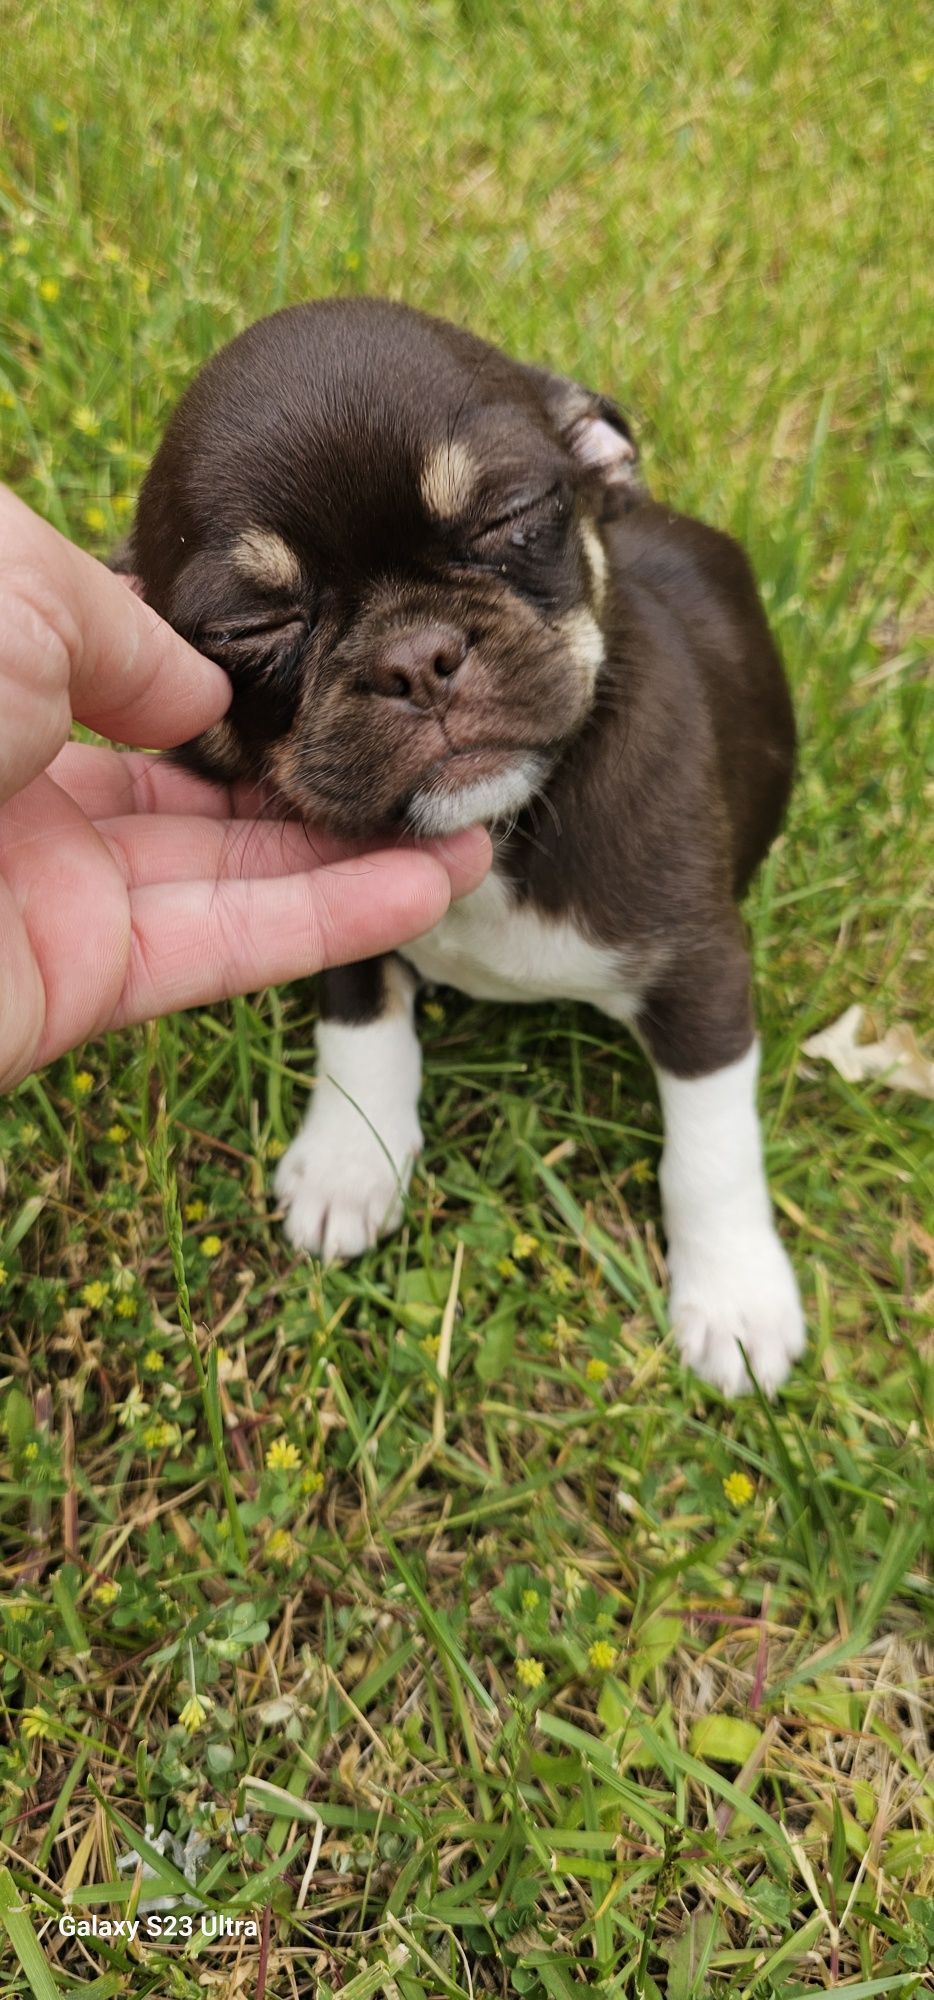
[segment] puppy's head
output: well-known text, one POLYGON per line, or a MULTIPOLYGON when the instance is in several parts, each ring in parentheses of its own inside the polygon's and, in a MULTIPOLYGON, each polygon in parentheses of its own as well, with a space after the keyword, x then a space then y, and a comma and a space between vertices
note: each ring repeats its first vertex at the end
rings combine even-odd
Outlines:
POLYGON ((373 300, 331 300, 286 310, 253 326, 211 361, 182 399, 145 481, 126 556, 153 607, 230 675, 235 694, 225 720, 183 748, 184 761, 212 778, 265 778, 280 809, 352 837, 402 830, 431 835, 513 814, 530 798, 590 711, 603 658, 602 608, 607 575, 599 522, 634 486, 635 447, 616 407, 562 378, 517 364, 473 336, 408 309, 373 300))

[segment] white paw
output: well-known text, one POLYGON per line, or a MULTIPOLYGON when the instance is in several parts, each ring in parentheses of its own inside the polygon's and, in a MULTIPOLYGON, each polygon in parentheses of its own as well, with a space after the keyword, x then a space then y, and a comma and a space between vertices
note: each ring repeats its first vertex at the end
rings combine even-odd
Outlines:
POLYGON ((275 1180, 276 1195, 285 1212, 285 1232, 294 1247, 320 1256, 325 1262, 358 1256, 400 1225, 413 1165, 423 1140, 416 1118, 385 1137, 385 1152, 361 1116, 348 1105, 343 1116, 316 1119, 313 1113, 280 1161, 275 1180))
POLYGON ((789 1260, 772 1226, 766 1226, 712 1243, 670 1249, 671 1289, 670 1316, 673 1333, 684 1362, 703 1378, 731 1397, 752 1387, 740 1347, 744 1348, 751 1368, 763 1392, 771 1397, 781 1385, 805 1346, 805 1325, 796 1278, 789 1260))

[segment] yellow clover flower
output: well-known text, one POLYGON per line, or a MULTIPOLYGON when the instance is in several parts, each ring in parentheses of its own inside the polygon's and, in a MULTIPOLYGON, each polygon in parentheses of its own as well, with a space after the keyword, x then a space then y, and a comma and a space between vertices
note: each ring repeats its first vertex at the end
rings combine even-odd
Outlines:
POLYGON ((205 1201, 197 1197, 185 1203, 183 1210, 184 1219, 190 1222, 195 1222, 203 1219, 206 1211, 205 1201))
POLYGON ((107 1302, 109 1297, 109 1288, 105 1282, 99 1279, 90 1281, 83 1286, 81 1293, 82 1300, 92 1309, 97 1310, 107 1302))
POLYGON ((121 1404, 117 1404, 119 1426, 126 1428, 144 1419, 149 1413, 147 1404, 138 1384, 134 1384, 121 1404))
POLYGON ((565 1263, 556 1263, 548 1270, 548 1283, 552 1292, 558 1295, 565 1295, 572 1290, 575 1282, 574 1275, 565 1263))
POLYGON ((208 1234, 202 1241, 200 1247, 202 1255, 210 1260, 216 1257, 221 1251, 223 1247, 222 1239, 217 1234, 208 1234))
POLYGON ((89 1070, 81 1070, 75 1075, 73 1087, 77 1096, 86 1096, 94 1089, 95 1078, 89 1070))
POLYGON ((50 1735, 52 1719, 40 1704, 23 1711, 21 1715, 21 1726, 23 1734, 28 1741, 44 1739, 50 1735))
POLYGON ((152 1373, 159 1373, 164 1367, 164 1357, 157 1349, 149 1348, 143 1358, 143 1366, 146 1371, 152 1373))
POLYGON ((318 1469, 308 1468, 303 1472, 300 1482, 300 1490, 305 1495, 313 1495, 321 1491, 324 1486, 324 1474, 318 1469))
POLYGON ((117 1300, 114 1310, 117 1315, 127 1319, 135 1316, 137 1309, 137 1302, 129 1296, 122 1296, 117 1300))
POLYGON ((524 1657, 516 1661, 516 1675, 522 1686, 531 1691, 535 1690, 540 1687, 545 1678, 545 1669, 541 1661, 533 1657, 524 1657))
POLYGON ((591 1357, 586 1364, 586 1377, 591 1383, 599 1384, 605 1381, 609 1373, 609 1364, 604 1360, 598 1357, 591 1357))
POLYGON ((195 1734, 202 1726, 214 1705, 210 1697, 194 1693, 184 1705, 179 1714, 179 1723, 189 1736, 195 1734))
POLYGON ((116 1122, 107 1129, 106 1136, 108 1140, 116 1144, 123 1143, 130 1135, 128 1129, 119 1122, 116 1122))
POLYGON ((532 1257, 539 1248, 539 1239, 531 1232, 520 1232, 515 1235, 512 1245, 512 1258, 520 1260, 526 1260, 532 1257))
POLYGON ((59 281, 53 278, 46 278, 40 281, 39 288, 40 297, 47 303, 55 303, 59 298, 61 289, 59 281))
POLYGON ((104 1579, 92 1590, 92 1598, 94 1602, 106 1608, 114 1602, 120 1594, 120 1586, 114 1579, 104 1579))
POLYGON ((159 1420, 148 1426, 142 1433, 142 1442, 147 1450, 159 1450, 177 1445, 182 1437, 179 1426, 166 1420, 159 1420))
POLYGON ((107 527, 107 518, 102 508, 97 505, 91 505, 86 508, 83 515, 84 523, 92 533, 99 534, 104 533, 107 527))
POLYGON ((722 1481, 724 1494, 732 1506, 739 1508, 746 1505, 753 1498, 755 1490, 753 1484, 745 1473, 735 1471, 722 1481))
POLYGON ((615 1664, 617 1649, 606 1640, 598 1640, 592 1643, 588 1651, 588 1661, 591 1668, 598 1672, 609 1672, 615 1664))
POLYGON ((301 1455, 295 1444, 283 1436, 274 1440, 269 1446, 264 1457, 267 1469, 288 1471, 297 1468, 301 1462, 301 1455))
POLYGON ((273 1531, 266 1541, 266 1552, 272 1561, 286 1565, 294 1561, 299 1553, 299 1546, 295 1539, 287 1530, 281 1528, 273 1531))
POLYGON ((585 1588, 584 1579, 579 1570, 574 1565, 565 1565, 563 1573, 565 1598, 568 1609, 573 1610, 579 1602, 585 1588))

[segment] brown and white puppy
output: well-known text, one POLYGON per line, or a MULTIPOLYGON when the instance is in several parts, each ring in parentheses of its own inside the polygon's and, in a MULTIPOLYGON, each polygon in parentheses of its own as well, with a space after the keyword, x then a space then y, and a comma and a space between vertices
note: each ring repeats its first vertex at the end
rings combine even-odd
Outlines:
POLYGON ((255 325, 209 362, 174 414, 144 487, 123 565, 140 573, 149 602, 230 674, 235 694, 226 719, 181 752, 187 764, 218 779, 263 778, 285 811, 348 835, 439 834, 482 820, 493 830, 496 860, 488 881, 404 953, 323 975, 318 1038, 320 1073, 305 1123, 281 1164, 276 1182, 293 1244, 328 1258, 357 1255, 397 1224, 420 1139, 420 1057, 412 1016, 416 976, 449 983, 476 997, 520 1001, 567 997, 588 1001, 635 1032, 655 1064, 666 1126, 661 1178, 675 1338, 686 1361, 728 1393, 748 1386, 741 1346, 764 1389, 776 1389, 804 1342, 796 1278, 775 1231, 761 1158, 749 957, 736 904, 779 827, 793 774, 794 723, 783 671, 743 553, 728 537, 653 503, 637 485, 632 434, 614 404, 566 379, 515 362, 466 332, 392 303, 334 299, 289 309, 255 325))

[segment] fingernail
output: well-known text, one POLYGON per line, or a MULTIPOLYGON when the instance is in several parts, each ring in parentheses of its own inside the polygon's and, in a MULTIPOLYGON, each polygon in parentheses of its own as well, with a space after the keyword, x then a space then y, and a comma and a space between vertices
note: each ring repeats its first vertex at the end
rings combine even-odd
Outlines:
POLYGON ((449 835, 427 841, 425 846, 443 860, 456 862, 459 867, 465 864, 488 865, 492 855, 492 846, 489 833, 483 825, 477 825, 449 835))

